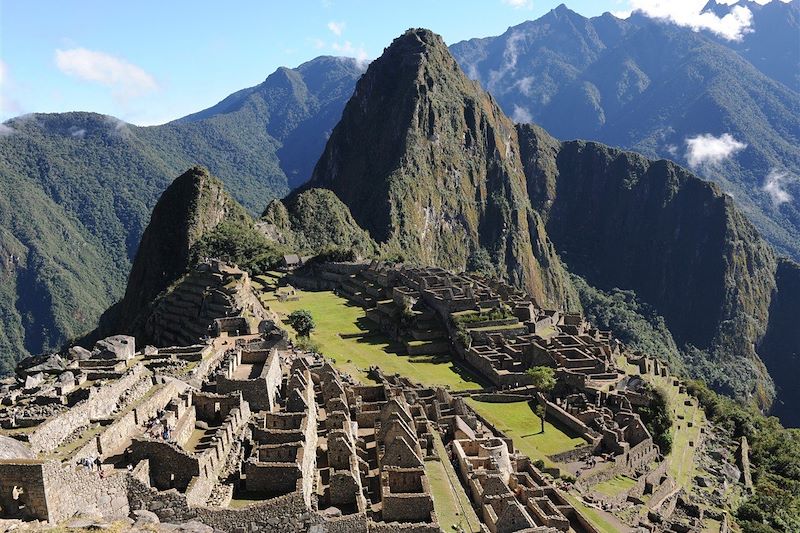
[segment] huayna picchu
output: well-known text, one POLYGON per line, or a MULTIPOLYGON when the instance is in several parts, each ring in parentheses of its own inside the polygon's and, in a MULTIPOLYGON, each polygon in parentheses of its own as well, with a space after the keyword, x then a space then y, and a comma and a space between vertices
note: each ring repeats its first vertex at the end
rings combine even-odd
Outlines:
MULTIPOLYGON (((559 141, 534 124, 514 124, 491 96, 465 75, 440 36, 426 29, 410 29, 394 40, 361 76, 307 183, 265 206, 257 219, 205 168, 193 165, 162 192, 139 244, 123 299, 104 313, 95 330, 55 352, 26 357, 0 386, 0 526, 21 530, 54 528, 174 531, 391 532, 419 533, 793 531, 800 527, 800 438, 765 414, 772 407, 788 422, 796 421, 798 393, 791 377, 800 344, 794 320, 800 299, 800 267, 775 253, 726 194, 676 164, 585 141, 559 141)), ((247 93, 217 109, 236 108, 247 93)))

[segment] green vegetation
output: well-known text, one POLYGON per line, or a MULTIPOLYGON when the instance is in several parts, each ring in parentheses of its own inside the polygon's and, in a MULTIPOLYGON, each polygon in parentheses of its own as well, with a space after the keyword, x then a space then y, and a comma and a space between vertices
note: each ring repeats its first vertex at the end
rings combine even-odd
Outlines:
POLYGON ((387 374, 398 373, 414 381, 430 386, 442 386, 457 390, 475 389, 481 386, 476 377, 447 356, 420 355, 416 356, 400 355, 403 347, 390 341, 375 329, 373 323, 366 318, 364 310, 329 291, 309 292, 297 290, 298 300, 281 302, 271 294, 266 294, 262 299, 270 308, 284 317, 299 309, 305 309, 310 312, 317 326, 313 338, 322 353, 335 361, 335 366, 363 381, 368 381, 367 371, 370 366, 378 366, 387 374))
POLYGON ((714 392, 701 382, 692 380, 688 385, 688 391, 697 398, 709 419, 735 439, 745 436, 749 443, 754 492, 737 510, 737 520, 745 532, 770 532, 774 531, 791 532, 800 531, 800 429, 787 429, 782 427, 776 418, 764 416, 752 407, 746 407, 714 392))
POLYGON ((549 393, 556 385, 555 371, 553 368, 545 366, 536 366, 528 369, 526 372, 528 376, 532 379, 533 385, 536 389, 544 393, 549 393))
POLYGON ((673 425, 673 420, 671 414, 671 407, 668 401, 667 395, 663 389, 653 386, 648 383, 644 390, 649 399, 649 403, 644 406, 636 406, 635 410, 641 417, 643 422, 652 436, 655 444, 659 446, 662 454, 668 455, 672 448, 672 436, 671 432, 673 425))
POLYGON ((312 331, 315 329, 316 325, 314 320, 309 311, 304 309, 299 309, 290 313, 287 319, 290 326, 292 327, 299 337, 305 338, 309 338, 312 331))
POLYGON ((237 265, 254 276, 260 275, 276 267, 279 263, 283 254, 287 252, 286 248, 268 239, 251 224, 233 220, 227 220, 222 222, 196 242, 191 251, 192 262, 197 262, 205 257, 218 258, 237 265))
POLYGON ((279 234, 279 238, 298 251, 315 254, 322 252, 331 253, 335 250, 348 250, 354 257, 372 257, 378 254, 378 247, 366 231, 359 227, 353 219, 349 209, 331 190, 312 188, 291 196, 283 202, 275 201, 271 202, 262 216, 262 220, 274 225, 279 234))
POLYGON ((5 262, 0 273, 0 376, 10 371, 16 361, 32 353, 56 349, 67 339, 77 337, 94 328, 100 315, 123 295, 131 263, 152 209, 163 190, 177 176, 195 164, 206 166, 251 213, 259 213, 270 199, 279 198, 308 177, 362 69, 356 62, 335 58, 319 58, 294 69, 280 69, 260 85, 236 93, 213 108, 187 118, 160 126, 138 127, 112 117, 91 113, 30 114, 5 122, 9 134, 0 137, 0 256, 5 262))
MULTIPOLYGON (((531 377, 533 386, 539 391, 546 394, 553 390, 556 384, 555 372, 552 368, 544 366, 537 366, 528 369, 526 373, 531 377)), ((544 433, 545 429, 545 424, 546 410, 544 404, 537 404, 534 411, 541 421, 541 432, 544 433)))
POLYGON ((598 484, 593 487, 593 490, 601 494, 608 496, 614 496, 622 492, 630 489, 635 485, 636 481, 627 476, 619 475, 608 480, 598 484))
POLYGON ((452 466, 447 460, 448 455, 437 431, 433 431, 434 446, 441 461, 433 460, 426 460, 425 468, 434 501, 434 508, 441 527, 444 531, 459 530, 471 533, 479 533, 481 529, 480 521, 474 511, 461 483, 452 466))
POLYGON ((488 251, 484 248, 480 246, 476 246, 470 253, 467 259, 465 270, 468 272, 475 273, 490 277, 498 275, 496 264, 496 261, 493 261, 488 251))
POLYGON ((452 314, 452 321, 458 326, 462 326, 469 327, 469 325, 481 322, 507 319, 515 317, 507 306, 502 305, 488 310, 484 310, 479 312, 473 311, 467 311, 452 314))
POLYGON ((541 422, 534 412, 532 402, 496 403, 480 402, 468 397, 466 402, 497 428, 513 439, 515 447, 528 456, 533 460, 542 460, 547 467, 556 466, 548 456, 567 451, 586 444, 583 438, 572 435, 565 429, 545 421, 545 431, 538 431, 541 422))
POLYGON ((633 291, 616 289, 606 292, 591 286, 581 276, 571 275, 572 281, 578 292, 585 318, 600 329, 609 330, 631 350, 638 351, 669 362, 670 366, 675 373, 683 368, 683 362, 678 348, 663 318, 650 306, 638 299, 633 291))

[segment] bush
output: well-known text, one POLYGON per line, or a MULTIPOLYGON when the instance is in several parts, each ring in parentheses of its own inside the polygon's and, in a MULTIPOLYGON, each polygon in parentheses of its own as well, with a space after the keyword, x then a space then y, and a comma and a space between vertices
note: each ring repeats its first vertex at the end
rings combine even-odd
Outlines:
POLYGON ((666 394, 660 389, 647 384, 643 391, 649 398, 648 404, 644 406, 640 406, 636 408, 636 412, 641 416, 643 422, 653 438, 654 443, 659 446, 662 454, 666 455, 671 451, 672 445, 672 439, 671 430, 673 422, 666 394))
POLYGON ((466 271, 469 272, 482 274, 489 277, 493 277, 497 275, 497 270, 488 251, 482 247, 476 247, 470 254, 467 259, 466 266, 466 271))
POLYGON ((320 345, 316 341, 312 340, 308 337, 300 337, 295 344, 296 347, 306 352, 316 353, 321 354, 320 345))
POLYGON ((241 221, 223 221, 209 233, 205 235, 192 247, 191 254, 192 260, 196 263, 207 257, 220 259, 237 265, 254 276, 262 274, 274 268, 280 261, 285 251, 281 246, 268 239, 254 227, 241 221))
POLYGON ((299 337, 308 338, 316 326, 313 318, 309 311, 302 309, 292 312, 288 317, 289 325, 294 329, 299 337))

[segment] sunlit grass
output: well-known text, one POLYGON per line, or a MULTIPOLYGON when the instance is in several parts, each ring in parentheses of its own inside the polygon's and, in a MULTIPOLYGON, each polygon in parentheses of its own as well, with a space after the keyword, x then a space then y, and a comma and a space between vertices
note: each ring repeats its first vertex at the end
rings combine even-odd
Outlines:
POLYGON ((412 380, 428 386, 441 386, 456 390, 476 389, 481 386, 476 377, 446 355, 420 355, 412 356, 400 355, 403 346, 392 342, 377 330, 376 326, 366 318, 365 311, 359 306, 353 304, 329 291, 310 292, 297 290, 298 300, 281 302, 272 294, 265 294, 262 301, 284 319, 294 310, 307 309, 315 320, 316 328, 310 339, 318 344, 323 354, 335 361, 335 366, 363 381, 367 380, 367 371, 370 366, 378 366, 387 374, 400 374, 412 380))

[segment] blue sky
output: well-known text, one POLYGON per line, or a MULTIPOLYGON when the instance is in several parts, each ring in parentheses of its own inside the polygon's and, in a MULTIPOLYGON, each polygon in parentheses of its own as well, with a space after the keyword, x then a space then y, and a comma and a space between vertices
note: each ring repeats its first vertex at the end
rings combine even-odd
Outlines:
MULTIPOLYGON (((392 39, 409 27, 422 26, 441 34, 449 44, 472 37, 498 35, 511 26, 539 17, 558 5, 560 1, 522 0, 406 0, 393 2, 360 0, 305 0, 222 2, 156 0, 122 1, 79 0, 43 1, 0 0, 0 120, 31 112, 93 111, 112 115, 142 125, 162 123, 212 105, 234 91, 258 84, 279 66, 294 67, 318 55, 343 55, 375 59, 392 39)), ((676 1, 691 16, 706 0, 569 0, 566 5, 585 16, 595 16, 607 11, 618 12, 640 7, 671 11, 676 1)))

